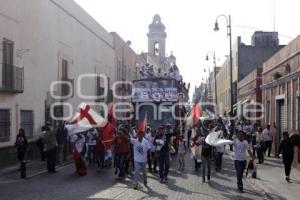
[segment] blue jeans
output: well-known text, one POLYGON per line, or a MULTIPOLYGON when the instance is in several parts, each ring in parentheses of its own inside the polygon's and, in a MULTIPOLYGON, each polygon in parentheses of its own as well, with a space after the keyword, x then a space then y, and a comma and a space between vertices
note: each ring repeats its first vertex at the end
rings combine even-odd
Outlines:
POLYGON ((210 177, 211 169, 211 158, 206 156, 202 156, 202 177, 205 178, 206 170, 206 166, 207 168, 207 176, 210 177))
POLYGON ((135 168, 134 180, 137 182, 139 181, 140 173, 144 174, 143 175, 144 180, 146 180, 146 161, 145 163, 143 162, 135 162, 137 161, 134 162, 135 168))
POLYGON ((247 164, 246 160, 241 161, 239 160, 234 160, 234 162, 237 178, 237 185, 239 189, 243 189, 243 184, 242 180, 244 171, 246 167, 246 162, 247 164))
POLYGON ((170 162, 170 156, 168 150, 167 152, 165 151, 160 151, 159 154, 159 170, 160 178, 163 179, 161 178, 166 178, 168 175, 169 168, 170 162))

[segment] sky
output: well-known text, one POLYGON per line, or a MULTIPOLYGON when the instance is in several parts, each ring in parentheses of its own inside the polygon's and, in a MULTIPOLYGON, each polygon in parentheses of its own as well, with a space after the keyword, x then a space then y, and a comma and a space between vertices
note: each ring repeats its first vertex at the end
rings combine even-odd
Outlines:
POLYGON ((81 7, 109 32, 116 31, 125 41, 130 40, 132 48, 138 53, 147 52, 147 39, 148 26, 152 21, 154 15, 159 14, 167 32, 166 47, 166 53, 170 55, 171 50, 177 59, 177 64, 185 81, 191 83, 191 93, 195 85, 200 85, 202 78, 207 79, 209 69, 213 71, 213 65, 212 60, 206 62, 205 58, 207 54, 212 58, 212 52, 215 51, 217 60, 217 65, 222 65, 225 59, 225 56, 229 54, 229 39, 226 34, 226 19, 221 17, 219 21, 220 32, 213 31, 215 20, 218 15, 231 15, 232 27, 232 40, 235 41, 237 36, 241 36, 242 42, 250 45, 253 32, 258 30, 269 31, 279 31, 279 36, 280 44, 286 44, 300 34, 300 26, 298 21, 300 18, 299 6, 300 8, 300 1, 296 0, 75 0, 81 7))

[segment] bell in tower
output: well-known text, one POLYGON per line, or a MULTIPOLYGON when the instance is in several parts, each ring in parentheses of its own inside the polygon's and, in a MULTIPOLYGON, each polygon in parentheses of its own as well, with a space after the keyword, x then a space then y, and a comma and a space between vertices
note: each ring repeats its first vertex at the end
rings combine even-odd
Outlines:
POLYGON ((149 25, 148 40, 148 51, 149 55, 153 57, 157 57, 157 58, 159 62, 163 62, 165 58, 165 53, 166 39, 167 35, 165 31, 165 26, 162 24, 160 16, 157 13, 153 18, 153 20, 151 24, 149 25))

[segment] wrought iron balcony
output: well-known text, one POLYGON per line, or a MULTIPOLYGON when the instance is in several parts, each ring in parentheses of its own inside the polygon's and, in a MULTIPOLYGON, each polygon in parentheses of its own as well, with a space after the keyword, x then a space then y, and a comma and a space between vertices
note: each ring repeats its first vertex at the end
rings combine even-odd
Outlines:
POLYGON ((10 93, 23 93, 24 91, 24 69, 23 67, 19 67, 12 65, 4 63, 0 64, 0 94, 1 92, 10 93))

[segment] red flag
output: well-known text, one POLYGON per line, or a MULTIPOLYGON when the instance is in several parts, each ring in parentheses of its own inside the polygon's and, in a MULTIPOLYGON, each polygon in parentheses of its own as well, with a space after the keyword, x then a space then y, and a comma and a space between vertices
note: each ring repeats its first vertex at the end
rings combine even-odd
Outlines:
POLYGON ((197 125, 200 117, 202 116, 202 111, 199 103, 198 103, 194 105, 192 109, 192 114, 191 112, 192 116, 193 126, 197 125))
POLYGON ((106 149, 111 149, 112 147, 112 143, 114 139, 115 135, 114 134, 114 127, 111 123, 107 123, 106 126, 102 127, 102 137, 105 148, 106 149))
POLYGON ((138 128, 138 132, 145 132, 146 131, 147 121, 147 115, 146 113, 142 122, 141 122, 138 128))
POLYGON ((113 106, 112 104, 108 112, 107 118, 108 122, 110 122, 114 127, 116 124, 116 123, 113 113, 113 106))

